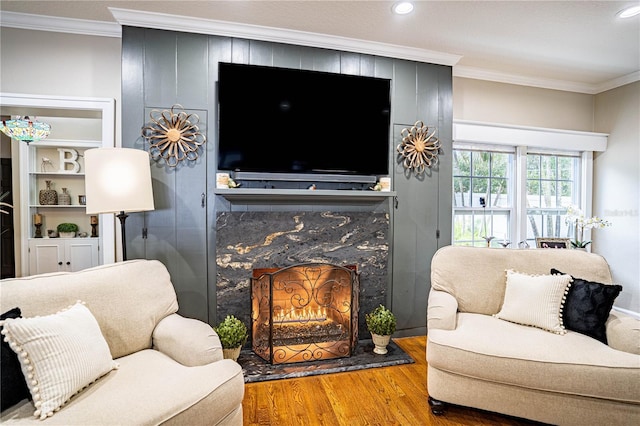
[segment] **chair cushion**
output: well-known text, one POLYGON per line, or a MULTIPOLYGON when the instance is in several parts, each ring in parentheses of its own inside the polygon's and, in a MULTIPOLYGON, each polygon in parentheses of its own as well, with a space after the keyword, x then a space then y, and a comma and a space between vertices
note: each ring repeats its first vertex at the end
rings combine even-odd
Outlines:
MULTIPOLYGON (((202 366, 192 367, 183 366, 161 352, 149 349, 116 359, 120 366, 74 397, 58 412, 41 424, 46 426, 61 425, 90 425, 94 426, 133 425, 159 425, 181 416, 180 424, 218 424, 241 405, 244 394, 243 375, 240 365, 230 360, 223 360, 202 366), (191 418, 191 407, 205 403, 205 409, 195 411, 205 417, 191 418)), ((32 419, 33 406, 25 401, 2 413, 0 421, 3 425, 22 424, 27 414, 32 419)))
POLYGON ((73 396, 100 377, 117 367, 111 356, 107 343, 101 333, 97 322, 87 307, 80 302, 56 314, 30 318, 8 319, 5 323, 2 333, 7 339, 11 347, 18 355, 22 372, 25 377, 36 408, 34 415, 42 419, 50 417, 73 396))
POLYGON ((427 345, 427 359, 430 367, 478 379, 527 388, 635 403, 640 403, 640 356, 616 350, 580 333, 569 331, 564 335, 554 334, 538 329, 500 320, 488 315, 465 313, 459 313, 456 330, 430 330, 427 345))

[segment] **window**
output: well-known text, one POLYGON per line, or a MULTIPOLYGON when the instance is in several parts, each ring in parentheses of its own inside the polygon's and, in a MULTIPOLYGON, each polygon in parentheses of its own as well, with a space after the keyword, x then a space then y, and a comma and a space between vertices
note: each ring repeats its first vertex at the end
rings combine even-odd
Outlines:
POLYGON ((579 205, 579 182, 580 158, 578 154, 570 155, 561 155, 538 153, 528 153, 526 161, 526 186, 527 240, 530 244, 535 242, 535 237, 546 237, 571 238, 573 229, 567 226, 565 222, 566 207, 570 205, 579 205))
POLYGON ((456 245, 483 246, 535 247, 535 237, 572 238, 574 230, 566 225, 564 219, 567 207, 572 204, 578 206, 587 216, 591 216, 591 198, 593 151, 605 151, 607 143, 607 134, 515 126, 454 120, 453 127, 453 216, 452 243, 456 245))
POLYGON ((494 245, 496 236, 499 242, 507 240, 513 212, 513 166, 514 154, 510 152, 495 152, 487 150, 455 149, 453 153, 454 216, 453 220, 454 234, 454 244, 463 245, 486 246, 488 241, 494 245))
POLYGON ((565 224, 564 217, 568 205, 579 205, 579 183, 580 157, 578 153, 561 154, 536 151, 527 153, 525 148, 512 147, 510 153, 504 146, 498 149, 490 147, 472 148, 458 147, 453 152, 453 244, 476 246, 506 246, 508 242, 525 240, 531 246, 535 246, 535 237, 572 237, 572 229, 565 224), (521 156, 526 161, 526 177, 522 188, 518 186, 514 172, 521 156), (520 219, 516 215, 518 198, 525 200, 526 217, 520 219), (527 233, 518 233, 524 223, 527 233), (511 238, 518 234, 526 237, 511 238))

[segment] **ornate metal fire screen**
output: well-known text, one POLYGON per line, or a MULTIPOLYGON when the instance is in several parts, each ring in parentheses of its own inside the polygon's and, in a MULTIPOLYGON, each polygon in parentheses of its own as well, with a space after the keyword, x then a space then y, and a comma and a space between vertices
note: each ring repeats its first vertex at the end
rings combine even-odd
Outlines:
POLYGON ((353 353, 358 340, 358 311, 359 277, 356 266, 350 265, 346 267, 328 264, 310 263, 279 269, 254 269, 251 282, 252 322, 252 345, 255 353, 272 364, 290 363, 347 357, 353 353))

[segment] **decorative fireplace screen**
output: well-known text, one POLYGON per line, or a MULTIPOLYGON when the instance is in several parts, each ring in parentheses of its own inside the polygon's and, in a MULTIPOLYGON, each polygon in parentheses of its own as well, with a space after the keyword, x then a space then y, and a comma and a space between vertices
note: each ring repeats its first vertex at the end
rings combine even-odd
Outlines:
POLYGON ((345 357, 350 356, 355 349, 358 339, 358 311, 359 277, 356 266, 352 265, 345 267, 335 265, 318 263, 309 263, 278 269, 254 269, 251 282, 252 322, 252 345, 255 353, 272 364, 303 362, 345 357))

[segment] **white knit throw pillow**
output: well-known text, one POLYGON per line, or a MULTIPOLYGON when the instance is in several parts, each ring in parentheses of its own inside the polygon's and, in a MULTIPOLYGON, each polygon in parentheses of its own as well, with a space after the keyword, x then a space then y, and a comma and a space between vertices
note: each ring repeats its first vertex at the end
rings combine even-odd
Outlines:
POLYGON ((510 270, 506 270, 506 287, 504 300, 501 310, 493 316, 507 321, 539 328, 558 334, 566 334, 562 319, 562 311, 566 295, 572 279, 570 275, 529 275, 510 270))
POLYGON ((108 345, 101 332, 97 320, 83 303, 80 302, 56 314, 38 317, 10 319, 5 321, 2 333, 12 348, 17 354, 36 408, 34 416, 44 419, 60 409, 71 397, 105 374, 118 366, 113 360, 108 345))

